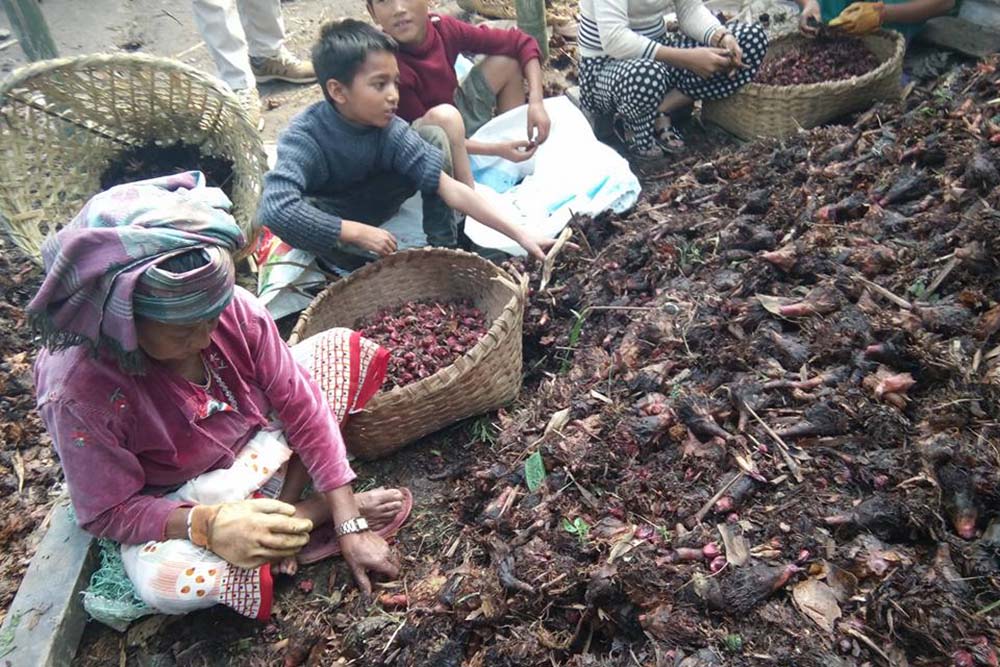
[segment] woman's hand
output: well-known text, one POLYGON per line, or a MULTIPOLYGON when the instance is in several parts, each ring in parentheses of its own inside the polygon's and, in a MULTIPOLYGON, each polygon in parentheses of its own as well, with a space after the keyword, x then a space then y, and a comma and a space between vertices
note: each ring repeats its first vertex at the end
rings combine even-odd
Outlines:
POLYGON ((266 563, 294 556, 308 541, 313 525, 310 520, 294 517, 295 506, 272 499, 252 499, 242 501, 212 505, 199 505, 191 510, 191 536, 194 544, 205 547, 232 564, 242 568, 254 568, 266 563))
POLYGON ((370 531, 342 535, 339 539, 343 557, 348 564, 359 588, 365 597, 369 597, 372 592, 372 585, 369 576, 369 572, 378 573, 390 579, 397 578, 399 571, 399 563, 383 538, 370 531))
POLYGON ((531 158, 537 149, 537 144, 526 140, 515 140, 494 144, 493 155, 500 157, 515 163, 522 162, 531 158))
POLYGON ((730 33, 726 32, 719 41, 718 47, 726 50, 731 60, 732 65, 734 69, 744 67, 742 50, 735 36, 730 33))
POLYGON ((682 49, 683 59, 680 65, 684 68, 690 70, 703 79, 708 79, 717 74, 728 70, 732 67, 732 63, 729 51, 723 48, 704 47, 689 49, 682 49))
POLYGON ((839 16, 830 21, 828 25, 848 35, 859 36, 870 34, 880 29, 885 19, 885 5, 881 2, 854 2, 841 12, 839 16))
POLYGON ((811 37, 816 37, 819 32, 819 28, 822 23, 821 18, 821 10, 817 0, 806 0, 802 7, 799 19, 799 29, 802 34, 811 37))

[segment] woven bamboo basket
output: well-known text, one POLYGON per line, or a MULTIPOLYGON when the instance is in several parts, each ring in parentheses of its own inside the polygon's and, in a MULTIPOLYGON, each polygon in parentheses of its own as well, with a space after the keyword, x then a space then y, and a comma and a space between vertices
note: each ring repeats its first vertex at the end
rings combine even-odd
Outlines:
POLYGON ((511 401, 520 391, 522 376, 522 322, 527 289, 526 277, 515 280, 496 266, 474 254, 437 247, 402 251, 361 269, 325 289, 301 315, 289 341, 290 345, 334 327, 356 328, 357 322, 383 308, 423 299, 446 301, 468 299, 485 314, 490 328, 481 340, 452 364, 425 379, 377 394, 362 411, 346 421, 344 436, 350 452, 361 459, 373 459, 385 456, 412 442, 461 419, 495 409, 511 401))
MULTIPOLYGON (((842 80, 803 85, 777 86, 752 83, 723 100, 704 101, 702 109, 702 118, 719 126, 741 138, 748 140, 760 137, 786 137, 802 129, 812 128, 848 113, 863 109, 878 100, 891 100, 899 97, 905 41, 902 35, 894 31, 884 31, 863 37, 864 43, 876 56, 880 64, 865 75, 842 80)), ((769 47, 769 55, 778 55, 805 38, 796 33, 776 38, 769 47)))
POLYGON ((226 158, 233 163, 232 192, 233 214, 247 237, 251 249, 258 230, 255 219, 266 159, 260 137, 236 97, 217 79, 175 60, 136 54, 101 54, 39 62, 14 72, 0 87, 0 225, 29 256, 40 262, 40 247, 46 236, 71 220, 90 197, 100 191, 100 175, 123 151, 153 141, 165 146, 179 141, 198 146, 202 154, 226 158))

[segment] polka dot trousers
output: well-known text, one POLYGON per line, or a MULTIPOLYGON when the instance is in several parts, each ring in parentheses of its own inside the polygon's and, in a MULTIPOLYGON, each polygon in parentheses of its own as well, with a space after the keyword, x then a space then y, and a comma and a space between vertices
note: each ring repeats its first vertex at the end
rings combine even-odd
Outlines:
MULTIPOLYGON (((655 148, 655 124, 659 106, 668 92, 675 89, 696 100, 725 98, 752 80, 758 71, 767 49, 768 37, 759 24, 732 23, 726 27, 740 44, 746 68, 739 70, 731 79, 726 72, 719 73, 708 79, 703 79, 691 71, 654 60, 638 59, 620 60, 605 56, 580 58, 579 75, 582 103, 591 113, 620 115, 631 138, 629 150, 644 151, 655 148)), ((704 45, 683 35, 668 34, 664 46, 679 48, 696 48, 704 45)))

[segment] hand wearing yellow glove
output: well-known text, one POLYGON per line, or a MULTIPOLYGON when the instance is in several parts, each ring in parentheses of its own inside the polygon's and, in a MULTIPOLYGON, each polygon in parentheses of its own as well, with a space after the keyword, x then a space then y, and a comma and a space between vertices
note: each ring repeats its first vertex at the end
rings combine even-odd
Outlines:
POLYGON ((293 556, 307 543, 313 526, 311 520, 294 517, 295 506, 275 500, 262 498, 211 505, 198 505, 191 509, 188 519, 188 535, 191 542, 197 546, 205 547, 230 563, 242 568, 255 568, 267 562, 273 562, 293 556))
POLYGON ((854 2, 841 12, 839 16, 830 21, 828 25, 846 34, 857 36, 869 34, 880 29, 885 17, 885 7, 883 2, 854 2))

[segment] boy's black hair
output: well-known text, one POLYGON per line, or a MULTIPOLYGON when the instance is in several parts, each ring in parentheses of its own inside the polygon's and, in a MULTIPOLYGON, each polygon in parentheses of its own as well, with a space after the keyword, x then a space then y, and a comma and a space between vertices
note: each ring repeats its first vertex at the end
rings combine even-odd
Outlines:
POLYGON ((326 84, 328 80, 334 79, 349 87, 370 52, 378 51, 397 52, 398 46, 395 40, 371 25, 360 20, 348 19, 328 21, 321 27, 319 39, 312 48, 311 57, 317 79, 327 100, 332 103, 326 84))

